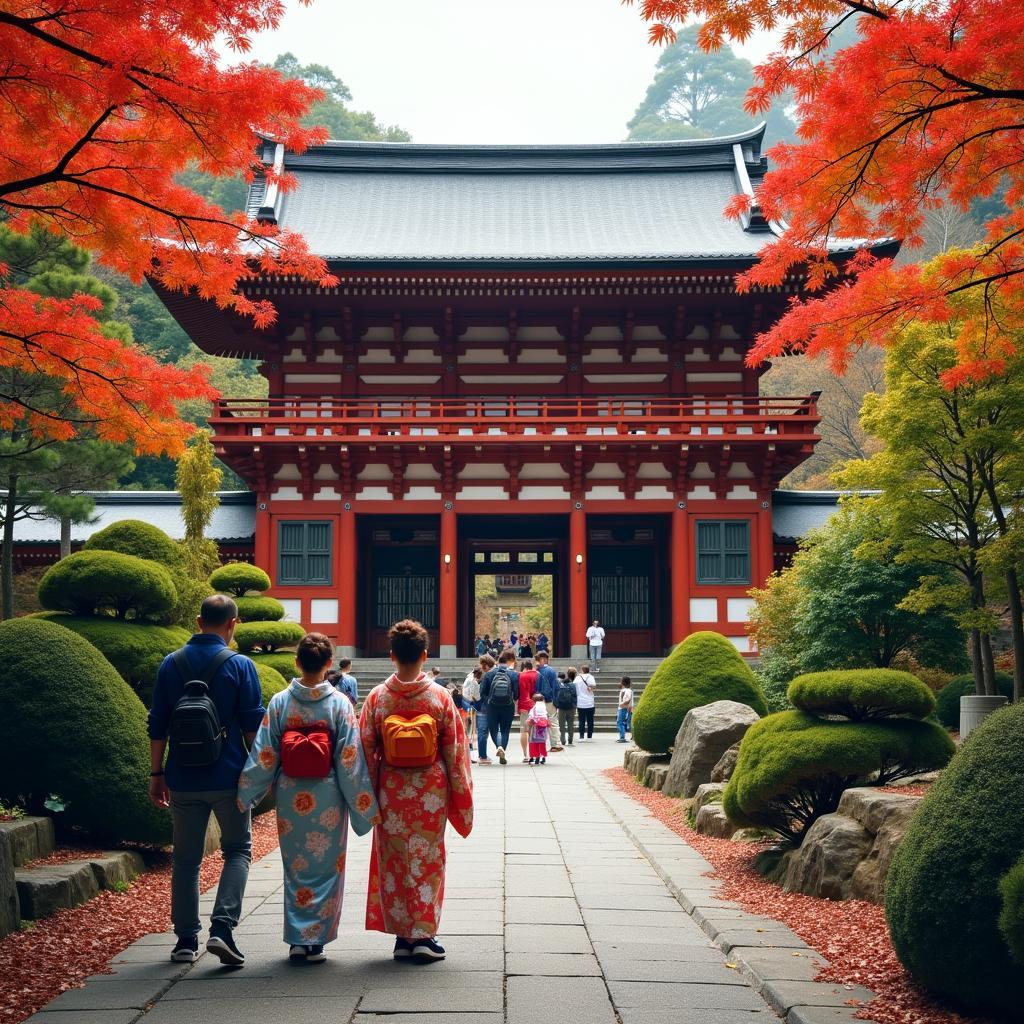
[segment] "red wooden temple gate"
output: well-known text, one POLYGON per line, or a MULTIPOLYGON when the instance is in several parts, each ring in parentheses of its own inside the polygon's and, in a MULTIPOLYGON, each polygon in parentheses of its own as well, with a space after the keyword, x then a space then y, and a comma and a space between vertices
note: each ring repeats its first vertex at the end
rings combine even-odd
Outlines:
POLYGON ((727 221, 722 212, 732 194, 755 185, 765 171, 759 130, 725 139, 581 147, 459 147, 333 142, 299 156, 267 143, 263 158, 295 175, 297 188, 279 196, 258 181, 250 193, 251 212, 302 233, 340 279, 335 288, 261 277, 247 291, 279 308, 278 324, 263 332, 191 296, 162 294, 170 310, 205 351, 260 359, 270 399, 219 401, 211 419, 218 454, 257 492, 256 557, 295 619, 329 634, 349 653, 383 654, 387 624, 409 613, 432 629, 441 656, 471 653, 472 581, 476 573, 551 573, 555 587, 554 650, 579 655, 590 619, 603 621, 608 653, 659 654, 694 629, 717 629, 746 652, 747 595, 772 569, 771 495, 781 478, 812 452, 818 418, 813 397, 760 397, 759 373, 743 362, 753 336, 777 317, 801 281, 739 296, 734 281, 775 229, 758 215, 727 221))

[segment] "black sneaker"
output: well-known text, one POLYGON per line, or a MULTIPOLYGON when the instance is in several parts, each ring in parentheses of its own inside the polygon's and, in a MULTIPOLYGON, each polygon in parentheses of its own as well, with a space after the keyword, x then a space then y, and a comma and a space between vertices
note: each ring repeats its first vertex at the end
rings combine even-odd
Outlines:
POLYGON ((321 963, 326 961, 327 957, 324 947, 321 943, 317 945, 310 945, 306 947, 306 961, 310 963, 321 963))
POLYGON ((179 937, 171 953, 170 958, 172 962, 193 964, 198 958, 198 938, 194 936, 183 938, 179 937))
POLYGON ((411 956, 421 962, 433 962, 445 959, 445 949, 436 940, 436 938, 424 938, 416 940, 413 946, 411 956))
POLYGON ((245 964, 245 957, 235 944, 231 931, 227 926, 220 924, 214 924, 211 928, 210 934, 206 946, 207 951, 219 958, 222 963, 227 966, 240 967, 245 964))
POLYGON ((291 944, 289 951, 289 959, 295 961, 306 960, 308 946, 300 944, 291 944))
POLYGON ((393 954, 394 960, 408 959, 412 956, 413 944, 407 940, 400 937, 396 939, 393 954))

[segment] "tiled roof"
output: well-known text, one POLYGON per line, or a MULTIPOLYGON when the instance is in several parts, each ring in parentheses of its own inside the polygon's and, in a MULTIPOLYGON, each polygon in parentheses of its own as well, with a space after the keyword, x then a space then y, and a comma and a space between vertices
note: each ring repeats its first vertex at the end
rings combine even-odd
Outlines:
POLYGON ((296 178, 297 188, 281 193, 258 179, 250 192, 248 212, 275 219, 281 227, 303 233, 312 251, 328 259, 359 264, 674 264, 713 260, 750 263, 774 231, 762 218, 727 219, 722 212, 733 195, 757 185, 768 167, 760 152, 763 127, 721 139, 583 146, 433 146, 398 143, 331 142, 297 156, 267 142, 263 158, 296 178))
MULTIPOLYGON (((127 519, 140 519, 160 528, 177 540, 184 536, 180 497, 177 492, 114 491, 110 492, 90 492, 96 503, 94 523, 71 525, 72 542, 85 541, 94 533, 115 522, 127 519)), ((206 536, 220 542, 252 540, 255 532, 255 494, 248 492, 221 492, 221 503, 214 514, 206 536)), ((60 535, 59 521, 51 519, 25 519, 14 524, 14 541, 19 544, 58 543, 60 535)))
MULTIPOLYGON (((851 492, 776 490, 772 496, 772 520, 774 537, 778 540, 792 542, 806 535, 810 530, 824 525, 837 510, 841 498, 851 492)), ((858 492, 866 496, 875 492, 858 492)))

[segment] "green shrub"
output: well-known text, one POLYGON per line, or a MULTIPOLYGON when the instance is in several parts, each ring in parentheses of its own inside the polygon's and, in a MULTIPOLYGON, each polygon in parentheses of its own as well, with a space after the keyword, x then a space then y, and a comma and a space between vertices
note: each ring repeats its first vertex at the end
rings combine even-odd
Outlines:
POLYGON ((121 520, 93 534, 84 545, 85 550, 95 550, 112 551, 156 562, 168 568, 177 569, 183 567, 183 556, 179 543, 157 527, 140 520, 121 520))
POLYGON ((858 784, 883 784, 947 764, 954 750, 952 741, 940 726, 908 719, 870 722, 826 721, 799 710, 774 714, 752 725, 741 742, 736 767, 722 797, 726 814, 736 825, 772 829, 788 842, 798 845, 812 824, 821 816, 835 811, 844 790, 858 784))
POLYGON ((282 620, 285 614, 285 609, 281 602, 273 598, 262 596, 243 596, 235 599, 242 622, 275 621, 282 620))
POLYGON ((825 671, 801 675, 794 679, 788 689, 788 699, 797 708, 816 715, 840 716, 855 722, 904 715, 920 719, 929 716, 935 708, 935 698, 927 686, 909 672, 878 668, 825 671))
POLYGON ((88 641, 53 622, 27 617, 0 623, 0 694, 9 713, 0 716, 0 799, 11 800, 25 795, 34 811, 53 793, 67 805, 59 818, 62 826, 76 827, 101 842, 129 840, 163 844, 170 840, 170 817, 148 801, 149 746, 145 712, 135 695, 110 664, 88 641))
POLYGON ((1002 908, 999 919, 999 927, 1012 957, 1017 964, 1024 966, 1024 855, 1000 881, 1000 891, 1002 898, 1002 908))
MULTIPOLYGON (((970 695, 976 692, 973 673, 954 677, 939 691, 936 702, 936 717, 948 729, 959 730, 960 720, 960 698, 965 695, 970 695)), ((997 692, 1005 696, 1012 701, 1014 689, 1012 675, 1004 672, 995 672, 997 692)))
POLYGON ((178 627, 124 622, 107 617, 76 617, 61 613, 45 612, 35 617, 46 619, 73 631, 97 648, 135 692, 147 707, 151 704, 153 688, 158 670, 165 656, 184 645, 190 638, 189 632, 178 627))
POLYGON ((216 591, 226 593, 236 597, 241 597, 252 591, 261 592, 270 588, 271 580, 265 571, 253 565, 242 562, 226 563, 210 575, 210 583, 216 591))
POLYGON ((256 669, 261 684, 262 700, 264 707, 268 706, 271 699, 275 694, 282 691, 288 686, 288 682, 278 671, 268 664, 256 663, 256 669))
POLYGON ((656 670, 644 690, 634 714, 633 735, 636 742, 643 749, 656 753, 668 752, 688 710, 720 700, 731 700, 748 705, 760 715, 768 714, 756 677, 734 646, 722 635, 707 630, 690 635, 674 649, 656 670))
POLYGON ((172 576, 178 595, 178 599, 167 617, 170 623, 191 633, 196 630, 196 622, 203 600, 214 592, 206 580, 198 580, 187 575, 186 571, 173 571, 172 576))
POLYGON ((295 652, 284 651, 279 653, 263 653, 253 652, 250 656, 258 668, 264 665, 269 666, 276 671, 289 683, 298 673, 295 660, 295 652))
POLYGON ((116 618, 160 619, 166 616, 177 600, 177 593, 169 571, 155 562, 129 555, 110 551, 91 550, 77 552, 52 565, 42 578, 39 588, 39 600, 46 610, 64 611, 79 615, 112 613, 116 618))
POLYGON ((1024 987, 1024 965, 1014 962, 999 927, 1001 904, 1000 882, 1020 861, 1024 848, 1024 703, 997 710, 972 732, 924 798, 892 860, 886 883, 886 912, 892 943, 901 962, 920 985, 960 1008, 1016 1019, 1024 987))
POLYGON ((269 652, 284 648, 294 647, 307 633, 300 624, 289 622, 263 622, 240 623, 236 628, 234 638, 239 650, 244 653, 257 650, 264 652, 269 652))

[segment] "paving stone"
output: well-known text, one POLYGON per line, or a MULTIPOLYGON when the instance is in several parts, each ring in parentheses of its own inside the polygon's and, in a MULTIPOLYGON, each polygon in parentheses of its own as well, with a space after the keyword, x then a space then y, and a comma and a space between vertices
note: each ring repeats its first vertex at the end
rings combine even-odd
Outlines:
POLYGON ((735 947, 729 953, 730 960, 737 963, 742 973, 751 980, 755 988, 760 991, 766 981, 813 981, 823 968, 828 966, 828 961, 813 951, 735 947))
POLYGON ((747 985, 694 983, 690 984, 626 982, 608 981, 608 988, 616 1007, 648 1008, 657 1010, 672 1009, 684 1010, 693 1009, 760 1009, 765 1005, 758 995, 747 985))
MULTIPOLYGON (((380 1015, 357 1013, 353 1019, 353 1024, 453 1024, 453 1019, 448 1013, 435 1013, 395 1014, 380 1015)), ((459 1013, 456 1024, 504 1024, 504 1015, 500 1013, 459 1013)), ((337 1024, 333 1019, 329 1024, 337 1024)), ((316 1024, 315 1020, 310 1024, 316 1024)))
POLYGON ((776 929, 728 929, 719 931, 713 940, 726 952, 737 946, 757 946, 765 948, 809 949, 808 945, 791 931, 780 927, 776 929))
MULTIPOLYGON (((315 999, 291 996, 267 999, 255 998, 245 992, 230 998, 212 998, 207 1001, 159 1002, 142 1020, 147 1024, 251 1024, 255 1021, 265 1021, 269 1024, 341 1024, 348 1021, 352 1013, 354 1003, 350 997, 321 996, 315 999)), ((55 1019, 43 1024, 64 1024, 55 1014, 55 1019)), ((396 1018, 388 1018, 394 1024, 396 1018)), ((97 1020, 96 1024, 106 1024, 97 1020)))
POLYGON ((550 1024, 552 1000, 556 1000, 560 1019, 568 1024, 576 1022, 588 1024, 616 1024, 616 1017, 603 980, 599 978, 563 978, 554 984, 550 979, 530 977, 514 977, 507 980, 507 1024, 550 1024))
POLYGON ((604 976, 611 982, 677 983, 691 984, 698 983, 750 986, 748 980, 737 970, 726 967, 724 957, 719 956, 718 961, 690 961, 684 958, 671 961, 653 961, 645 962, 608 960, 603 963, 604 976))
MULTIPOLYGON (((137 1018, 140 1012, 136 1009, 116 1009, 64 1011, 55 1011, 45 1010, 28 1017, 23 1024, 132 1024, 137 1018)), ((244 1024, 240 1020, 237 1024, 244 1024)))
POLYGON ((529 897, 510 897, 506 899, 505 919, 508 924, 555 924, 580 925, 584 923, 578 906, 575 900, 566 898, 554 898, 539 900, 529 897))
POLYGON ((362 1013, 419 1013, 423 1012, 448 1013, 481 1012, 500 1013, 504 1008, 504 996, 500 986, 496 988, 460 989, 441 988, 429 989, 417 987, 404 991, 393 988, 381 989, 371 989, 364 994, 359 1006, 362 1013))
POLYGON ((506 957, 506 974, 510 976, 520 975, 527 976, 578 977, 601 976, 601 967, 596 957, 592 954, 534 953, 509 953, 506 957))
POLYGON ((721 963, 724 959, 722 951, 705 938, 703 942, 686 945, 685 950, 681 950, 678 944, 613 941, 593 941, 595 953, 604 967, 613 959, 637 962, 660 961, 677 962, 684 957, 688 961, 700 960, 711 963, 721 963))
POLYGON ((693 1008, 687 1009, 683 1015, 680 1011, 652 1011, 647 1008, 619 1008, 618 1013, 622 1024, 778 1024, 779 1018, 763 1004, 761 1009, 745 1010, 733 1008, 725 1009, 693 1008))
POLYGON ((542 925, 531 925, 509 924, 505 930, 505 943, 507 952, 562 953, 592 953, 591 942, 586 929, 580 926, 542 925))
POLYGON ((123 962, 110 964, 112 973, 94 974, 86 979, 87 984, 103 984, 115 981, 148 981, 161 980, 168 981, 181 977, 190 969, 191 965, 171 962, 166 954, 161 960, 141 963, 123 962))
POLYGON ((46 1006, 47 1011, 82 1010, 111 1010, 129 1008, 141 1009, 163 992, 170 982, 160 979, 154 980, 117 980, 66 991, 46 1006))
POLYGON ((848 986, 810 981, 774 980, 765 983, 760 994, 770 1006, 783 1016, 794 1006, 848 1007, 850 999, 865 1003, 873 999, 873 993, 859 986, 848 986))
POLYGON ((858 1019, 856 1015, 858 1008, 851 1007, 794 1006, 787 1015, 787 1024, 857 1024, 858 1019))

